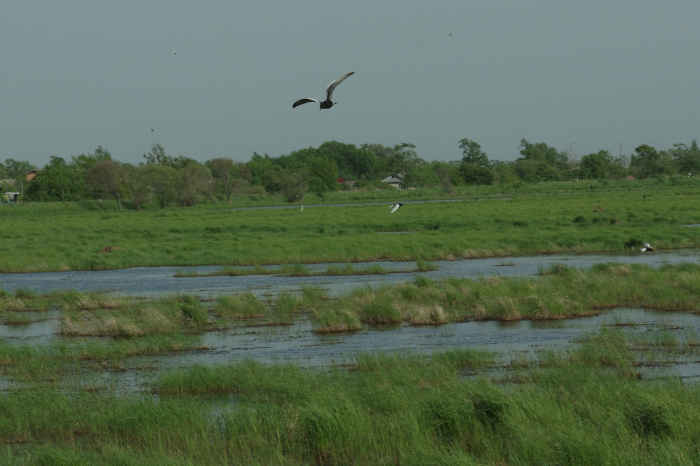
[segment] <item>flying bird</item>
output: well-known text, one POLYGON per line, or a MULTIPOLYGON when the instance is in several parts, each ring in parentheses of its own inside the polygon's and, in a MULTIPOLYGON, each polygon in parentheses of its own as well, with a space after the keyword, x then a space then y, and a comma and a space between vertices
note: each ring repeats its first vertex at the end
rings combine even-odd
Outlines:
POLYGON ((335 80, 327 87, 326 92, 326 100, 322 102, 314 99, 309 98, 301 99, 297 101, 293 104, 293 109, 300 105, 311 102, 316 102, 320 104, 320 109, 328 109, 337 104, 338 102, 331 101, 333 92, 336 87, 343 81, 348 77, 355 73, 351 72, 340 77, 335 80))
POLYGON ((642 242, 642 243, 644 247, 642 248, 641 248, 640 252, 650 251, 654 251, 654 247, 650 245, 650 244, 646 242, 642 242))
POLYGON ((399 209, 402 205, 402 203, 397 203, 391 206, 392 210, 391 210, 390 214, 392 214, 399 209))
POLYGON ((453 33, 449 33, 448 36, 451 36, 452 34, 453 33))

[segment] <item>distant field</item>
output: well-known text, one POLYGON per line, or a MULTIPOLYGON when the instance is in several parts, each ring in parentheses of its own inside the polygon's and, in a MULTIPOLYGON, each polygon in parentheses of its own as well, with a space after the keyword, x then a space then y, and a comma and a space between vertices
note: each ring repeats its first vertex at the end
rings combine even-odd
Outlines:
POLYGON ((249 265, 390 260, 427 260, 569 252, 634 251, 638 241, 648 241, 658 248, 692 248, 700 246, 700 230, 681 226, 700 222, 700 183, 693 179, 677 178, 662 180, 525 184, 465 187, 452 197, 435 190, 351 192, 332 193, 321 199, 307 195, 304 209, 229 210, 233 207, 288 205, 271 196, 243 196, 233 205, 207 203, 190 208, 155 209, 152 205, 143 211, 116 210, 113 202, 41 203, 0 207, 0 272, 112 269, 139 266, 249 265), (465 199, 461 202, 408 204, 391 216, 387 205, 395 201, 436 199, 465 199), (308 207, 313 204, 353 203, 386 201, 386 205, 308 207), (109 245, 125 248, 104 254, 98 252, 109 245), (485 197, 509 199, 475 201, 485 197), (384 232, 412 232, 407 234, 377 234, 384 232))

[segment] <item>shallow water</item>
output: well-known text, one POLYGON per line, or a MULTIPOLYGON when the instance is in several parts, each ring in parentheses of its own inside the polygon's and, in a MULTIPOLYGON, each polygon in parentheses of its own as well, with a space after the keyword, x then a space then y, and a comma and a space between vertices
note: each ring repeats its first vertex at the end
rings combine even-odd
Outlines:
POLYGON ((404 324, 378 331, 379 327, 348 334, 326 336, 312 333, 310 321, 300 321, 288 327, 240 327, 225 331, 209 332, 202 336, 202 344, 208 346, 210 351, 183 354, 169 362, 175 366, 195 364, 217 364, 248 358, 268 362, 285 360, 312 366, 325 366, 333 363, 346 362, 355 354, 367 352, 429 353, 450 348, 478 348, 504 353, 562 349, 571 345, 572 341, 598 329, 601 324, 610 325, 621 322, 634 322, 638 328, 655 325, 678 327, 700 333, 700 316, 688 313, 673 313, 632 309, 616 309, 596 316, 559 320, 497 322, 493 321, 474 321, 433 326, 412 326, 404 324))
MULTIPOLYGON (((205 297, 213 295, 251 291, 261 299, 284 291, 299 291, 303 285, 325 288, 332 297, 362 286, 376 286, 413 280, 416 273, 390 273, 385 275, 326 276, 299 277, 266 275, 203 277, 174 277, 176 271, 206 273, 221 270, 220 266, 201 266, 197 267, 146 267, 117 270, 0 274, 0 286, 5 289, 30 288, 41 294, 54 290, 107 291, 122 295, 149 296, 179 293, 193 294, 205 297)), ((686 262, 699 263, 700 251, 693 250, 642 254, 603 254, 581 255, 574 254, 476 259, 434 262, 439 268, 434 271, 417 273, 431 279, 454 277, 477 278, 481 276, 496 275, 512 277, 535 275, 540 268, 547 268, 556 263, 564 264, 569 267, 588 268, 597 263, 615 262, 635 264, 645 264, 655 267, 686 262)), ((361 268, 377 264, 391 272, 415 268, 414 262, 371 262, 354 265, 361 268)), ((345 266, 347 264, 305 264, 310 271, 323 271, 330 265, 345 266)), ((267 266, 274 269, 279 266, 267 266)))
MULTIPOLYGON (((374 327, 353 333, 330 335, 313 334, 310 322, 303 318, 288 326, 236 326, 228 330, 202 333, 199 343, 209 349, 149 356, 142 356, 116 361, 125 371, 105 370, 66 380, 67 389, 75 385, 108 387, 125 392, 148 390, 149 384, 160 371, 197 365, 212 366, 250 359, 266 363, 288 362, 305 367, 326 368, 333 364, 352 363, 354 354, 365 353, 427 354, 454 348, 484 349, 499 353, 506 364, 513 357, 536 357, 540 351, 562 351, 576 345, 578 340, 590 333, 598 331, 601 325, 624 325, 629 331, 638 332, 670 331, 677 335, 691 333, 700 334, 700 316, 688 313, 650 311, 639 309, 615 309, 596 316, 559 320, 500 322, 492 321, 474 321, 433 326, 410 326, 405 324, 382 328, 374 327)), ((700 376, 700 363, 696 353, 677 357, 674 364, 658 367, 646 366, 639 368, 646 378, 677 376, 694 382, 700 376)), ((39 322, 26 327, 36 329, 23 336, 17 334, 3 340, 11 344, 46 342, 48 338, 66 339, 45 334, 47 322, 39 322)), ((504 375, 504 370, 497 367, 475 372, 491 376, 504 375)), ((10 380, 0 379, 0 390, 9 387, 10 380)), ((78 337, 69 340, 78 343, 87 339, 78 337)), ((110 338, 102 338, 106 344, 110 338)))
POLYGON ((56 322, 61 314, 59 310, 53 310, 44 312, 23 312, 22 314, 34 320, 35 321, 25 324, 14 324, 10 325, 4 324, 0 324, 0 339, 15 339, 25 341, 30 341, 43 340, 55 335, 56 327, 56 322))

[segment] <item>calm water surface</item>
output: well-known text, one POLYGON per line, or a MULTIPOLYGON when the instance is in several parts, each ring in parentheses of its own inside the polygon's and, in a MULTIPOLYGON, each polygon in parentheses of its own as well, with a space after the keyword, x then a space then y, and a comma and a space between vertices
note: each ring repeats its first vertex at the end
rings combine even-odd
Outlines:
MULTIPOLYGON (((266 275, 253 275, 234 277, 173 277, 177 271, 207 273, 220 270, 221 266, 201 266, 197 267, 144 267, 117 270, 0 274, 0 287, 8 291, 24 287, 43 293, 55 290, 106 291, 121 295, 148 296, 182 293, 204 296, 251 291, 259 297, 274 295, 282 291, 299 291, 303 285, 325 288, 331 296, 336 296, 360 286, 376 286, 413 280, 416 273, 391 273, 384 275, 294 277, 266 275)), ((569 267, 588 268, 595 264, 610 262, 645 264, 655 267, 686 262, 700 263, 700 252, 695 250, 643 254, 555 255, 476 259, 435 262, 438 270, 418 273, 432 279, 455 277, 477 278, 481 276, 496 275, 512 277, 534 275, 542 268, 547 268, 556 263, 564 264, 569 267)), ((371 262, 354 265, 359 268, 379 264, 390 272, 415 269, 415 262, 371 262)), ((330 265, 346 265, 342 264, 307 264, 307 268, 313 271, 323 271, 330 265)), ((274 269, 279 266, 267 266, 274 269)))

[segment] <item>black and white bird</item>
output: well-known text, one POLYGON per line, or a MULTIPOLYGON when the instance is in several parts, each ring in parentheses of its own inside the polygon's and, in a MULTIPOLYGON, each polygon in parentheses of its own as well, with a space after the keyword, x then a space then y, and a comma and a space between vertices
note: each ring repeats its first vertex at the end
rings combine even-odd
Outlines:
POLYGON ((391 206, 391 210, 390 214, 392 214, 399 209, 402 205, 402 203, 396 203, 391 206))
POLYGON ((314 99, 309 98, 301 99, 297 101, 293 104, 293 109, 300 105, 311 102, 316 102, 320 104, 320 110, 324 109, 328 109, 337 104, 339 102, 334 102, 331 100, 334 89, 343 81, 348 77, 355 73, 352 72, 345 74, 335 80, 327 87, 326 92, 326 100, 322 102, 314 99))
POLYGON ((642 248, 641 248, 640 252, 650 251, 654 251, 654 247, 650 245, 650 244, 646 242, 642 242, 642 243, 644 247, 642 248))

